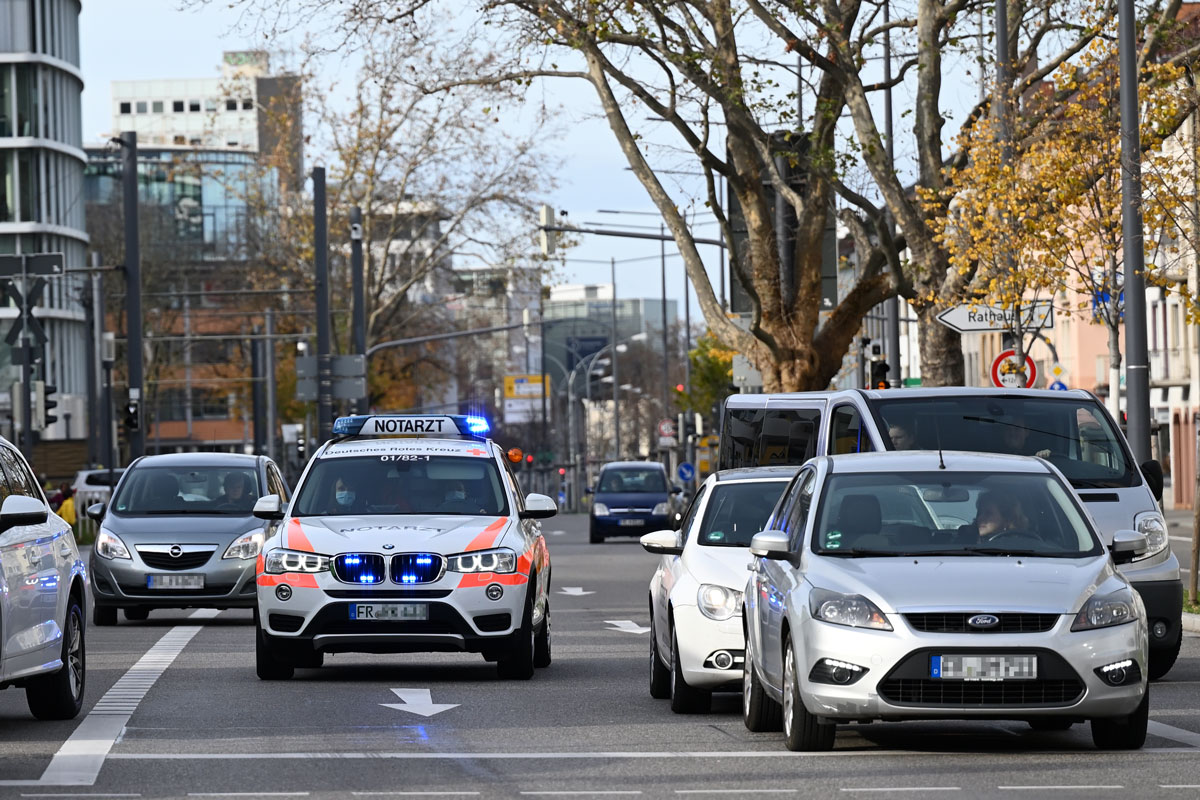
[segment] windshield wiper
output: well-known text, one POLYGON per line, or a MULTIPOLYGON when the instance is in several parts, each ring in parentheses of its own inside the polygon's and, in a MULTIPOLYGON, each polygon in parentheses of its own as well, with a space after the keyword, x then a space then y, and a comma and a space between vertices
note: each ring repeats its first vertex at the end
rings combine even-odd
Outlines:
POLYGON ((968 547, 963 549, 970 553, 989 556, 1021 556, 1028 557, 1045 556, 1049 554, 1029 549, 1009 549, 994 547, 968 547))

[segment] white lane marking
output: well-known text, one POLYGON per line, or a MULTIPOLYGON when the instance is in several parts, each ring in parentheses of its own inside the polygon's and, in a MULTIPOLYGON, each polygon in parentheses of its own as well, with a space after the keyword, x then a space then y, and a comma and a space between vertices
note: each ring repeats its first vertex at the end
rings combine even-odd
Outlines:
POLYGON ((139 793, 21 793, 20 797, 35 798, 134 798, 143 796, 139 793))
POLYGON ((919 791, 923 792, 928 791, 934 792, 939 791, 961 791, 961 787, 949 787, 943 786, 941 787, 844 787, 840 788, 841 792, 855 793, 884 792, 915 792, 919 791))
POLYGON ((631 620, 604 620, 605 624, 612 626, 609 630, 637 634, 642 634, 648 632, 651 628, 639 626, 631 620))
POLYGON ((552 530, 554 531, 550 531, 550 535, 553 536, 558 536, 565 535, 566 531, 560 530, 552 530))
POLYGON ((408 712, 424 717, 429 717, 457 707, 461 704, 437 704, 432 702, 431 690, 423 688, 392 688, 391 691, 400 699, 402 703, 379 704, 382 706, 400 711, 408 712))
POLYGON ((1200 734, 1152 720, 1147 724, 1147 733, 1156 736, 1173 740, 1200 749, 1200 734))
POLYGON ((1185 542, 1190 544, 1193 539, 1189 536, 1190 537, 1178 536, 1170 536, 1169 538, 1174 541, 1185 542))
POLYGON ((370 797, 375 796, 403 796, 408 797, 437 796, 476 796, 481 793, 477 791, 355 791, 350 794, 356 796, 370 797))
POLYGON ((1182 785, 1161 785, 1160 783, 1159 788, 1170 789, 1200 789, 1200 784, 1182 785))
POLYGON ((675 790, 675 794, 691 795, 712 794, 734 794, 739 796, 750 794, 789 794, 796 793, 798 789, 757 789, 733 788, 731 789, 679 789, 675 790))
POLYGON ((309 791, 302 791, 300 792, 189 792, 187 796, 192 797, 284 797, 309 796, 309 791))
POLYGON ((583 596, 595 593, 594 591, 586 591, 581 587, 569 587, 565 586, 560 588, 558 593, 567 596, 583 596))
POLYGON ((1028 790, 1045 791, 1056 790, 1071 791, 1094 790, 1117 790, 1126 788, 1122 785, 1020 785, 1006 786, 1002 785, 997 787, 1000 790, 1021 791, 1028 790))
POLYGON ((575 790, 573 791, 521 791, 520 795, 537 796, 582 796, 605 795, 640 795, 643 793, 639 790, 575 790))
MULTIPOLYGON (((69 785, 90 786, 94 784, 107 756, 140 702, 192 639, 203 628, 195 625, 182 625, 171 628, 130 668, 96 704, 55 754, 40 779, 21 781, 0 780, 0 785, 69 785)), ((215 609, 200 609, 189 615, 189 619, 211 619, 221 612, 215 609)))
MULTIPOLYGON (((451 752, 279 752, 257 753, 234 752, 182 753, 111 753, 109 760, 157 761, 176 760, 485 760, 538 760, 663 759, 776 759, 890 757, 963 757, 962 753, 949 751, 937 752, 897 750, 839 750, 820 752, 796 752, 781 750, 759 750, 755 751, 618 751, 538 752, 455 751, 451 752)), ((1098 759, 1111 760, 1114 754, 1087 750, 1038 750, 1039 755, 1068 755, 1078 757, 1094 756, 1098 759)), ((1144 747, 1138 753, 1178 754, 1193 758, 1198 755, 1195 749, 1178 747, 1162 748, 1144 747)))

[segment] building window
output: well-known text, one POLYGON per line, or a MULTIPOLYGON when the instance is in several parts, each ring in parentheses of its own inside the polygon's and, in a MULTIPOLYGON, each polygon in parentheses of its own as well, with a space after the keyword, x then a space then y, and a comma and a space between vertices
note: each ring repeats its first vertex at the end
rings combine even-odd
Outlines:
POLYGON ((230 99, 225 101, 225 107, 227 111, 236 111, 238 107, 237 100, 230 99))
POLYGON ((178 113, 183 113, 185 110, 185 105, 184 101, 173 101, 173 112, 178 113))
POLYGON ((232 147, 237 147, 239 144, 238 140, 234 139, 228 139, 227 142, 227 146, 232 147))
POLYGON ((192 138, 189 142, 190 145, 197 146, 201 146, 202 142, 200 138, 192 138))
POLYGON ((182 135, 175 135, 173 138, 173 144, 178 145, 187 145, 187 140, 186 136, 182 135))
POLYGON ((164 105, 163 101, 153 101, 151 107, 153 113, 163 113, 164 109, 164 105))
POLYGON ((254 103, 252 99, 242 99, 242 110, 252 110, 254 107, 254 103))
POLYGON ((217 111, 218 106, 216 100, 209 99, 205 101, 205 111, 211 113, 217 111))
POLYGON ((138 101, 136 104, 136 113, 141 114, 145 114, 148 110, 148 105, 146 101, 138 101))
POLYGON ((189 112, 199 112, 201 109, 200 100, 189 100, 188 103, 188 108, 189 112))
POLYGON ((127 115, 132 113, 132 104, 129 102, 121 102, 119 105, 119 112, 123 115, 127 115))

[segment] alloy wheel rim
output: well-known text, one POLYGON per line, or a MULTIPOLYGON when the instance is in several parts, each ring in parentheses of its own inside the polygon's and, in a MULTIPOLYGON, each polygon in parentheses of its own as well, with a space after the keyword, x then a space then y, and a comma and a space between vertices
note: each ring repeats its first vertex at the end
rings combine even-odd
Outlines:
POLYGON ((743 673, 743 714, 746 719, 750 714, 750 696, 753 686, 753 667, 751 647, 749 639, 747 636, 744 652, 743 673))
POLYGON ((794 659, 789 642, 785 659, 784 680, 785 684, 784 695, 784 719, 785 731, 790 738, 792 728, 795 699, 794 694, 794 659))
POLYGON ((70 623, 67 658, 72 698, 76 699, 80 696, 83 679, 83 663, 82 628, 79 617, 76 613, 71 613, 70 623))
POLYGON ((672 636, 671 661, 670 682, 671 695, 674 697, 676 693, 676 673, 677 675, 676 661, 678 657, 677 647, 674 636, 672 636))

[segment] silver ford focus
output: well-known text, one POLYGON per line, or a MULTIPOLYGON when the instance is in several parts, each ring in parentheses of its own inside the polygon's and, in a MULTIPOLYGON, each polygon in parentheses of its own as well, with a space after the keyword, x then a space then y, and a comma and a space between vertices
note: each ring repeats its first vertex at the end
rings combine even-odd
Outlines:
POLYGON ((1139 596, 1115 567, 1147 549, 1145 535, 1121 530, 1107 550, 1065 479, 1050 463, 1037 458, 936 451, 862 454, 813 459, 800 471, 751 545, 754 561, 744 597, 746 640, 743 717, 752 731, 783 729, 789 750, 830 750, 837 723, 919 719, 1004 719, 1024 721, 1038 730, 1062 730, 1089 720, 1095 745, 1103 749, 1139 749, 1145 741, 1148 713, 1146 614, 1139 596))

